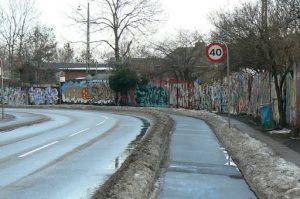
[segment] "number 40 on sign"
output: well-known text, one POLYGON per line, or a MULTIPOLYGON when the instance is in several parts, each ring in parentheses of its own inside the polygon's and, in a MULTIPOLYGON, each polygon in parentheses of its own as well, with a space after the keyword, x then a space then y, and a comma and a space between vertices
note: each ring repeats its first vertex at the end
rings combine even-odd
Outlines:
POLYGON ((211 60, 213 62, 222 62, 220 61, 224 60, 226 53, 226 48, 224 44, 218 42, 214 42, 212 43, 206 47, 206 55, 210 61, 211 60))

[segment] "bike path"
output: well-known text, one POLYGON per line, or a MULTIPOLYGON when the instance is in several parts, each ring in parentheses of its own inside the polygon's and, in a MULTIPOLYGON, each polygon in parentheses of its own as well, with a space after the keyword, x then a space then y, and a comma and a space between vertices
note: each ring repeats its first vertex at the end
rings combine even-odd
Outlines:
POLYGON ((197 199, 201 198, 206 199, 255 199, 256 195, 252 192, 239 171, 230 161, 224 148, 222 148, 213 132, 207 124, 201 120, 188 117, 178 116, 172 116, 176 123, 173 134, 172 133, 169 153, 169 157, 165 168, 160 177, 160 191, 158 195, 158 199, 179 199, 184 198, 197 199))

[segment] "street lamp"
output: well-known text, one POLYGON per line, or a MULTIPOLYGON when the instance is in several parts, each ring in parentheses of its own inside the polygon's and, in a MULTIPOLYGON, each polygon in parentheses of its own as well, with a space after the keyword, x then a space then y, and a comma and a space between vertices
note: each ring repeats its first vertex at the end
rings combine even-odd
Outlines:
MULTIPOLYGON (((90 67, 90 4, 89 0, 87 0, 87 19, 86 24, 87 22, 86 40, 86 75, 90 74, 89 73, 90 67)), ((77 10, 80 11, 81 9, 80 5, 77 10)))
POLYGON ((86 72, 87 74, 88 75, 90 67, 90 7, 89 2, 88 0, 87 7, 87 41, 86 54, 87 70, 86 72))

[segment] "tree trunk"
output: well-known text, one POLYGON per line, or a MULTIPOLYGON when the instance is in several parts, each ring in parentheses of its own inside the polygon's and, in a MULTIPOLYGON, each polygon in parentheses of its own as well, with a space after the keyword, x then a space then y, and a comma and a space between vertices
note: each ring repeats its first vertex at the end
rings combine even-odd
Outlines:
POLYGON ((120 38, 118 36, 118 32, 116 28, 114 33, 115 35, 115 43, 114 52, 115 56, 116 66, 117 69, 120 68, 121 64, 120 51, 119 44, 119 40, 120 38))
POLYGON ((284 110, 284 105, 282 97, 282 92, 283 82, 282 84, 280 83, 279 82, 277 75, 274 75, 275 85, 276 94, 278 102, 279 121, 279 126, 281 127, 285 127, 286 125, 286 116, 284 110))
POLYGON ((115 94, 115 103, 118 107, 119 105, 119 92, 115 92, 116 96, 115 94))

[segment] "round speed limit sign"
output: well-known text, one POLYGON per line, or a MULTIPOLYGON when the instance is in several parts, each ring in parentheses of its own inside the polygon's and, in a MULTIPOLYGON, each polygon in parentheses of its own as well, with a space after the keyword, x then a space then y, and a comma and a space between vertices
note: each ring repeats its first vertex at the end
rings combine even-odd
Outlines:
POLYGON ((225 58, 226 50, 226 46, 225 48, 224 44, 218 42, 214 42, 212 43, 206 47, 206 55, 210 61, 211 60, 213 62, 220 62, 225 58))

